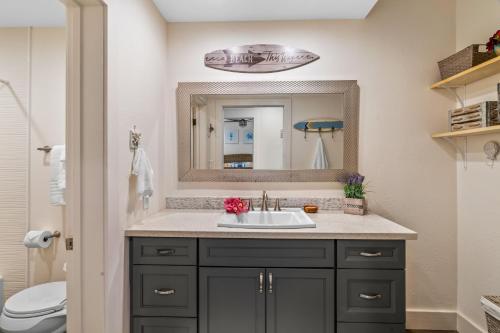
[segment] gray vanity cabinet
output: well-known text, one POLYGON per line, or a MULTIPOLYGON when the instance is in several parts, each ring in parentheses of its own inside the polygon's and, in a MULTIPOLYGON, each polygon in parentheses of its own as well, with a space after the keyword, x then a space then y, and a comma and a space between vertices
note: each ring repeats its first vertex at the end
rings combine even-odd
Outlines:
POLYGON ((131 238, 131 333, 405 333, 405 241, 336 240, 208 239, 180 238, 131 238))

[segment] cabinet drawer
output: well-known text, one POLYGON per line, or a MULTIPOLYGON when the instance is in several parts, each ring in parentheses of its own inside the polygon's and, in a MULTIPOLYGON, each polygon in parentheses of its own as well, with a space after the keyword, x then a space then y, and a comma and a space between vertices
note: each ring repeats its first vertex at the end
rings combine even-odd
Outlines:
POLYGON ((246 267, 286 267, 290 268, 297 267, 334 267, 335 251, 333 240, 282 240, 236 239, 232 240, 224 239, 200 239, 199 244, 199 258, 201 266, 223 266, 246 267))
POLYGON ((133 238, 132 241, 133 244, 132 249, 133 264, 144 264, 149 265, 153 264, 174 265, 197 265, 197 244, 196 239, 184 238, 133 238))
POLYGON ((394 241, 350 240, 339 240, 337 243, 337 268, 358 268, 403 269, 405 266, 405 241, 394 241))
POLYGON ((132 333, 197 333, 197 320, 193 318, 133 318, 133 329, 132 333))
POLYGON ((196 267, 184 266, 159 266, 138 265, 133 266, 132 289, 132 307, 133 315, 144 316, 165 316, 196 317, 197 309, 197 272, 196 267))
POLYGON ((405 333, 405 324, 388 324, 366 323, 337 323, 337 333, 405 333))
POLYGON ((405 319, 405 278, 403 270, 375 270, 353 269, 337 269, 337 320, 340 322, 356 322, 360 323, 364 322, 379 323, 404 323, 405 319))

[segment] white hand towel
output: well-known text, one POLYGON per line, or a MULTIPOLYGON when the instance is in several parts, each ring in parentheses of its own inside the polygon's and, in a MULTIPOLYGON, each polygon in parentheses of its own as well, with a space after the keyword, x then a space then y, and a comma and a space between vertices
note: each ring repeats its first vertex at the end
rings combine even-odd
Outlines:
POLYGON ((65 187, 65 177, 66 173, 65 166, 65 145, 57 145, 52 147, 50 154, 50 166, 51 170, 50 174, 49 195, 50 204, 55 205, 65 205, 64 195, 65 187))
POLYGON ((326 153, 321 136, 319 136, 317 140, 316 145, 314 157, 312 165, 312 169, 328 169, 328 162, 326 153))
POLYGON ((146 153, 143 148, 139 147, 136 151, 132 165, 132 174, 137 177, 137 193, 142 197, 145 209, 149 208, 149 199, 153 194, 154 190, 153 183, 153 170, 150 162, 148 158, 146 153))
POLYGON ((61 170, 61 171, 59 174, 58 184, 60 189, 63 190, 67 189, 66 188, 66 153, 65 146, 63 146, 64 148, 60 156, 61 170))

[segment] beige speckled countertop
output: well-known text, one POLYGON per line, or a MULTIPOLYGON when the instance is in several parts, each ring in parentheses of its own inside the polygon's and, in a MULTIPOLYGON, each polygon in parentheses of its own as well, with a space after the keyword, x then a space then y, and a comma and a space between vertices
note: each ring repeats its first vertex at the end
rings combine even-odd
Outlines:
POLYGON ((217 221, 224 212, 217 210, 176 210, 171 209, 162 211, 131 226, 125 230, 125 236, 132 237, 184 237, 213 238, 296 239, 360 239, 383 240, 417 240, 417 233, 398 224, 375 214, 371 214, 363 216, 347 215, 339 211, 325 211, 309 215, 316 224, 316 228, 296 229, 245 229, 217 227, 217 221))

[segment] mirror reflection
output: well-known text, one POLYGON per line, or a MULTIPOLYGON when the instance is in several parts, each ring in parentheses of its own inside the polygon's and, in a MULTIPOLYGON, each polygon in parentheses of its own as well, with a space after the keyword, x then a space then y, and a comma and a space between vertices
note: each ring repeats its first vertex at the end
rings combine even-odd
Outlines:
POLYGON ((192 124, 191 141, 193 169, 289 170, 328 169, 343 169, 344 144, 343 131, 344 110, 343 109, 343 94, 302 94, 272 95, 191 95, 192 124))

